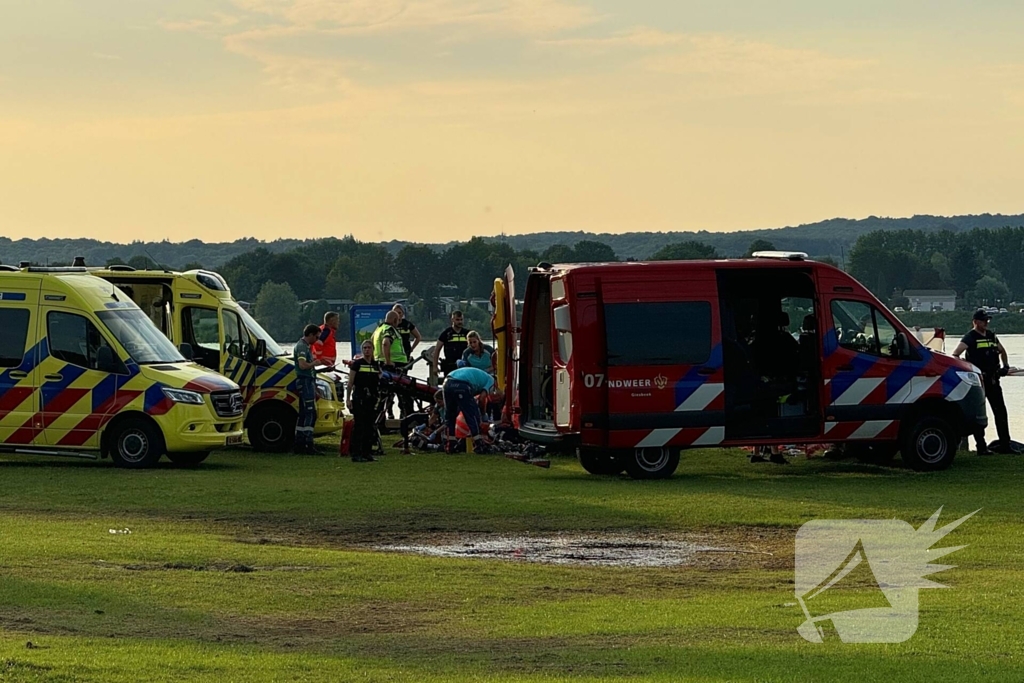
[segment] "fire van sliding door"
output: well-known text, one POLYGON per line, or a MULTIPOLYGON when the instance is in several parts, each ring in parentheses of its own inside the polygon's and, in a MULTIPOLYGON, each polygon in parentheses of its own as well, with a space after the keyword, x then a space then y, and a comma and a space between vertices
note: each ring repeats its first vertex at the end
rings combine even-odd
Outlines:
POLYGON ((724 441, 724 392, 719 315, 714 278, 695 271, 687 281, 653 283, 649 281, 625 282, 603 281, 603 314, 607 354, 607 375, 604 379, 607 393, 607 422, 609 446, 620 448, 643 448, 713 446, 724 441))

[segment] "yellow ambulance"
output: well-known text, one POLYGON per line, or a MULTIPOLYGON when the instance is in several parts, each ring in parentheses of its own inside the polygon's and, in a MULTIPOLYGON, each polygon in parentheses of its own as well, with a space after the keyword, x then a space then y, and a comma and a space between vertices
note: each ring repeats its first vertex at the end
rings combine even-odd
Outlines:
POLYGON ((243 399, 237 384, 186 360, 124 292, 78 268, 41 268, 0 266, 0 451, 45 455, 111 458, 116 465, 129 468, 151 467, 165 454, 176 464, 193 465, 203 461, 211 450, 242 442, 243 399))
MULTIPOLYGON (((160 330, 186 355, 202 366, 222 373, 240 386, 245 406, 245 425, 250 443, 258 451, 281 452, 293 448, 299 396, 295 391, 296 373, 292 358, 232 297, 228 285, 219 274, 201 269, 182 273, 156 270, 136 270, 128 266, 112 266, 104 269, 89 268, 89 272, 123 289, 160 330)), ((338 431, 343 427, 343 404, 339 400, 334 382, 317 377, 316 384, 318 417, 313 433, 318 436, 338 431)), ((296 330, 297 339, 302 330, 296 330)))

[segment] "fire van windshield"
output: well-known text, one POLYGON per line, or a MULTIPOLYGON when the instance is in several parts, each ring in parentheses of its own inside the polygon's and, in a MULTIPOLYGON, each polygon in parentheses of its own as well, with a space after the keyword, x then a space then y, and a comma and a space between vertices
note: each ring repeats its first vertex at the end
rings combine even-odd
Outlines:
POLYGON ((142 311, 136 308, 101 311, 96 314, 133 359, 140 365, 163 363, 177 363, 186 361, 169 339, 162 334, 142 311))

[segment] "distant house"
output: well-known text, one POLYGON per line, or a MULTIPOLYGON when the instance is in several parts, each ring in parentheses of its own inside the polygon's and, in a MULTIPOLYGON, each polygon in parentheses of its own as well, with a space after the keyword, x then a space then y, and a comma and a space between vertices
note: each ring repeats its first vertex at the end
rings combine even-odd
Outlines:
POLYGON ((932 311, 951 311, 955 310, 957 294, 952 290, 905 290, 902 295, 909 300, 909 310, 932 311))

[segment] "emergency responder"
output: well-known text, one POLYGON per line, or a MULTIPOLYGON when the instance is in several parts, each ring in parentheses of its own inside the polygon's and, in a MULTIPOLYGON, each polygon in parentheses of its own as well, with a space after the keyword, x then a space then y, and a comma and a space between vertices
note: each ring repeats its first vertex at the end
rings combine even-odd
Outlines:
POLYGON ((396 326, 399 321, 399 314, 393 310, 387 313, 384 321, 374 332, 372 337, 375 360, 384 369, 395 371, 398 366, 404 366, 408 361, 401 338, 396 326))
POLYGON ((314 324, 309 324, 304 328, 303 337, 294 345, 293 358, 296 368, 296 390, 299 396, 299 413, 295 431, 295 439, 294 452, 302 454, 316 454, 313 438, 313 433, 317 418, 315 379, 315 363, 312 348, 320 333, 320 328, 314 324))
POLYGON ((338 312, 328 311, 324 316, 324 323, 320 327, 320 333, 312 348, 314 356, 319 365, 334 368, 337 358, 336 333, 339 326, 340 318, 338 312))
POLYGON ((399 316, 399 321, 395 326, 402 338, 403 345, 407 358, 412 359, 415 348, 422 342, 422 336, 415 324, 406 317, 406 313, 402 304, 395 304, 393 309, 399 316))
MULTIPOLYGON (((399 303, 391 309, 399 315, 399 321, 395 326, 401 337, 405 354, 408 360, 412 360, 414 350, 422 340, 422 336, 414 323, 407 319, 403 305, 399 303)), ((411 397, 404 394, 398 397, 398 401, 401 418, 405 418, 413 413, 413 401, 411 397)), ((407 368, 399 368, 400 374, 407 374, 407 368)))
MULTIPOLYGON (((1008 416, 999 379, 1009 372, 1008 354, 993 332, 987 328, 991 317, 984 309, 978 309, 973 316, 973 327, 962 339, 953 352, 953 356, 958 358, 966 352, 966 360, 979 368, 982 374, 985 392, 994 416, 998 438, 997 451, 1003 453, 1012 452, 1008 423, 1008 416)), ((992 453, 985 440, 985 430, 983 426, 974 433, 978 455, 987 455, 992 453)))
POLYGON ((451 313, 451 325, 441 333, 433 351, 432 362, 435 372, 439 369, 446 376, 456 369, 458 361, 462 359, 463 354, 468 345, 467 330, 463 327, 464 316, 462 311, 456 310, 451 313), (441 359, 440 355, 442 348, 444 353, 444 360, 441 359))
POLYGON ((486 393, 490 398, 497 401, 503 400, 503 394, 496 386, 494 377, 485 371, 470 367, 462 367, 454 370, 447 375, 443 387, 443 393, 447 431, 446 437, 447 451, 452 452, 457 441, 456 432, 456 424, 458 416, 461 412, 465 420, 471 436, 476 444, 485 438, 480 434, 481 415, 477 397, 486 393))
POLYGON ((379 372, 374 361, 374 346, 372 341, 366 339, 361 346, 362 357, 352 362, 350 366, 346 405, 354 420, 351 454, 351 462, 374 462, 372 451, 376 441, 376 424, 379 401, 379 372))

